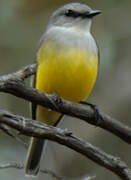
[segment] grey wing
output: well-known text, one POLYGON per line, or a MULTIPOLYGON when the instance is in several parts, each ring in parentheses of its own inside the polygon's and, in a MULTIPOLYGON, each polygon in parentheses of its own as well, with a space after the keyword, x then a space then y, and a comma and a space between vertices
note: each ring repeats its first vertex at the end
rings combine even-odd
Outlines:
MULTIPOLYGON (((30 105, 31 115, 32 119, 35 120, 36 120, 36 111, 37 105, 35 103, 31 103, 30 105)), ((34 75, 31 79, 31 86, 35 88, 36 80, 36 75, 34 75)))
POLYGON ((36 50, 37 54, 39 50, 45 39, 45 33, 47 32, 44 32, 41 37, 38 43, 37 48, 37 52, 36 50))
MULTIPOLYGON (((36 113, 37 105, 33 103, 31 103, 30 107, 32 119, 35 120, 36 120, 36 113)), ((38 47, 36 52, 37 52, 36 54, 38 54, 38 52, 44 40, 45 40, 45 32, 44 32, 40 39, 39 44, 38 42, 38 47)), ((35 88, 36 80, 36 74, 32 77, 31 82, 31 86, 35 88)), ((36 55, 36 56, 37 56, 38 55, 36 55)))

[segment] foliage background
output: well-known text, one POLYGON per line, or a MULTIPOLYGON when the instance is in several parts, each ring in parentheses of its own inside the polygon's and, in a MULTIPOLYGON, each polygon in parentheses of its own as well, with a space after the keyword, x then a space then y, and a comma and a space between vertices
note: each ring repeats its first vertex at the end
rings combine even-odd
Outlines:
MULTIPOLYGON (((112 0, 108 1, 102 0, 98 1, 94 0, 79 0, 79 2, 85 3, 94 8, 101 9, 103 14, 95 19, 93 25, 92 32, 96 39, 100 49, 100 68, 97 81, 93 91, 88 100, 90 102, 97 104, 101 110, 110 115, 131 126, 130 116, 131 106, 131 20, 131 0, 112 0)), ((36 50, 38 42, 48 20, 50 13, 59 6, 71 2, 67 0, 50 0, 46 1, 42 0, 0 0, 0 74, 9 73, 35 61, 36 50)), ((46 167, 53 170, 61 175, 74 178, 88 173, 97 175, 97 179, 103 180, 118 179, 114 174, 103 168, 95 164, 81 155, 67 148, 51 142, 48 146, 46 156, 42 162, 42 168, 46 167)), ((122 158, 131 168, 131 157, 130 155, 131 147, 116 137, 101 129, 84 123, 76 119, 72 119, 68 117, 61 123, 60 127, 65 128, 65 127, 72 131, 78 136, 87 140, 94 145, 99 147, 108 153, 122 158)), ((0 132, 0 162, 9 162, 11 161, 24 162, 27 150, 14 140, 0 132)), ((20 99, 13 97, 10 95, 0 94, 0 108, 6 109, 12 112, 20 114, 25 116, 29 116, 29 108, 28 103, 20 99)), ((22 180, 26 180, 23 170, 8 169, 6 170, 0 170, 0 179, 13 180, 17 179, 22 180)), ((44 175, 40 175, 38 179, 44 179, 52 180, 51 176, 44 175)))

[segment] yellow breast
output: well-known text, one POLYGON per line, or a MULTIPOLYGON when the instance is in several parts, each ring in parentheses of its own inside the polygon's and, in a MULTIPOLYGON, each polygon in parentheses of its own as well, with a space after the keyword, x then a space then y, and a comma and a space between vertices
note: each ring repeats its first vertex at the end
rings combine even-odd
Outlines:
POLYGON ((47 93, 51 93, 55 92, 60 96, 65 99, 72 101, 78 102, 86 99, 88 96, 93 86, 96 79, 98 62, 98 58, 97 55, 87 51, 87 52, 79 48, 70 49, 65 49, 60 52, 59 53, 59 49, 55 48, 52 46, 47 46, 41 48, 38 54, 38 67, 36 81, 36 88, 47 93))
MULTIPOLYGON (((79 48, 72 48, 68 49, 68 48, 60 50, 60 52, 58 47, 55 47, 50 44, 47 45, 42 47, 41 47, 38 53, 37 59, 38 65, 38 67, 36 77, 36 88, 42 91, 47 93, 51 93, 55 92, 61 97, 67 100, 78 102, 85 100, 88 96, 93 86, 96 79, 98 63, 98 59, 97 55, 92 53, 92 52, 85 51, 79 48)), ((37 109, 39 116, 40 121, 43 121, 49 124, 53 124, 57 121, 56 120, 60 114, 53 112, 52 113, 39 106, 37 109), (53 119, 54 115, 56 118, 53 119), (46 119, 42 120, 41 119, 45 118, 46 119)))

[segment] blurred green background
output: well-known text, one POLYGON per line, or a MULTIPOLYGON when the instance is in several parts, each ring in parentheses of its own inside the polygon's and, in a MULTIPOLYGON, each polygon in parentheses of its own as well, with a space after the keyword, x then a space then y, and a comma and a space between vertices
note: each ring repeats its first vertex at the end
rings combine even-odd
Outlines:
MULTIPOLYGON (((92 93, 87 101, 97 104, 102 111, 130 126, 131 126, 130 116, 131 108, 131 0, 112 0, 108 1, 102 0, 97 1, 95 0, 79 0, 79 2, 85 3, 94 8, 102 10, 102 15, 96 18, 93 23, 92 32, 96 39, 100 49, 100 68, 97 81, 92 93)), ((12 72, 26 65, 34 62, 37 48, 38 42, 48 20, 50 13, 59 6, 71 2, 67 0, 50 0, 46 1, 42 0, 0 0, 0 74, 4 74, 12 72)), ((50 142, 48 146, 46 156, 42 162, 42 168, 49 168, 61 175, 74 178, 86 174, 96 174, 98 180, 116 180, 120 179, 112 173, 87 159, 83 156, 67 148, 55 143, 50 142)), ((103 130, 90 125, 79 120, 66 117, 59 127, 63 128, 67 128, 72 131, 78 136, 101 148, 106 152, 119 157, 126 162, 131 168, 131 147, 118 138, 103 130)), ((27 150, 21 145, 13 139, 0 132, 0 163, 5 162, 24 162, 27 150)), ((14 113, 26 116, 29 116, 29 109, 28 102, 17 98, 10 95, 0 94, 0 108, 6 109, 14 113)), ((0 170, 0 180, 15 180, 27 180, 28 178, 24 176, 24 170, 9 169, 4 170, 0 170)), ((52 180, 54 179, 49 176, 41 174, 38 178, 39 180, 43 179, 52 180)))

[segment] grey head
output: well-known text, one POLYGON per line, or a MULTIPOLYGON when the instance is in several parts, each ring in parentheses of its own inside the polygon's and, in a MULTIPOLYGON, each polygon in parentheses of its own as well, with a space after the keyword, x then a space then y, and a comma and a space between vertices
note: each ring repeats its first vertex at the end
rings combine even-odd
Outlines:
POLYGON ((59 8, 55 11, 54 12, 50 18, 49 25, 48 23, 48 28, 53 25, 54 26, 65 27, 69 28, 74 27, 85 28, 90 30, 91 22, 92 18, 97 15, 101 13, 101 11, 99 10, 94 10, 92 9, 88 6, 84 4, 78 3, 69 3, 59 8))

